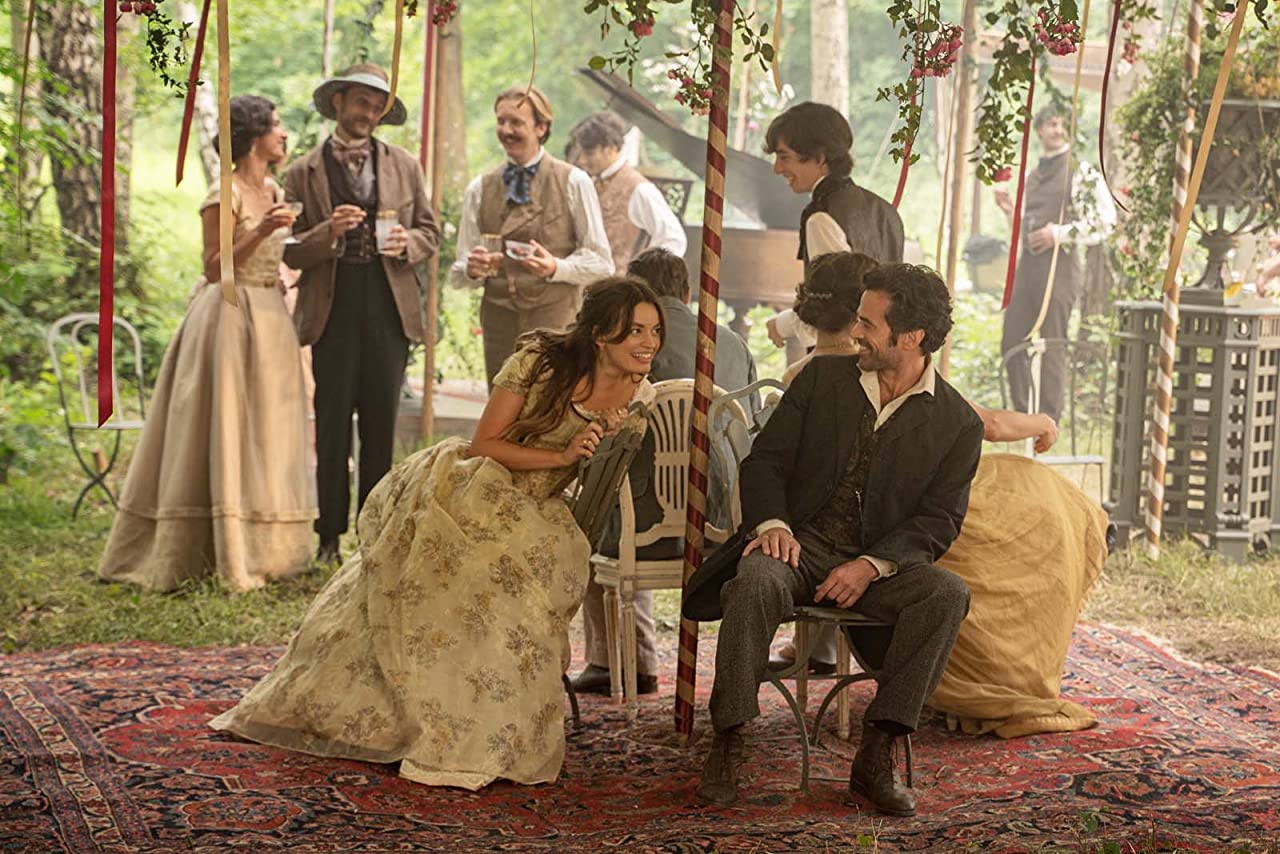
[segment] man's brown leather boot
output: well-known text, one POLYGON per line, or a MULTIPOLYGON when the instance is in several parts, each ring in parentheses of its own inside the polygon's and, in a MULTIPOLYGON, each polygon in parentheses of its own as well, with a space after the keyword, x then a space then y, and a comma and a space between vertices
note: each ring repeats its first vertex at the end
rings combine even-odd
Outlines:
POLYGON ((896 772, 896 753, 897 737, 869 724, 863 724, 861 740, 851 767, 849 788, 851 792, 866 797, 882 812, 897 816, 913 816, 916 812, 915 799, 909 789, 899 783, 896 772))
POLYGON ((737 771, 743 755, 743 739, 740 726, 715 734, 696 792, 696 801, 702 805, 730 806, 737 800, 737 771))

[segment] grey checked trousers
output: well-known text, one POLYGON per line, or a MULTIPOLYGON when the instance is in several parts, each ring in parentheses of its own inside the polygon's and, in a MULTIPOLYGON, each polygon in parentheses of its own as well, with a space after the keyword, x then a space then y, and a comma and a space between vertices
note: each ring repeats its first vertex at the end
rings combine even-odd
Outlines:
MULTIPOLYGON (((722 619, 718 638, 715 675, 710 705, 713 726, 718 733, 759 716, 758 687, 767 677, 768 648, 780 623, 792 614, 794 607, 813 604, 813 593, 834 567, 851 559, 803 531, 797 537, 802 546, 798 569, 756 550, 739 562, 737 575, 721 589, 722 619)), ((865 713, 865 721, 892 721, 915 731, 923 707, 941 677, 960 625, 968 611, 969 591, 960 577, 945 569, 931 565, 906 569, 888 578, 875 580, 850 610, 871 618, 896 624, 880 672, 876 696, 865 713)))

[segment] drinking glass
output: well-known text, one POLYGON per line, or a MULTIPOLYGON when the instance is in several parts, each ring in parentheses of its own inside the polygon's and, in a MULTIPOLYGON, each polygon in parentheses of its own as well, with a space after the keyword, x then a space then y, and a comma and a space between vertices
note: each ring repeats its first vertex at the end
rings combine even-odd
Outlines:
POLYGON ((375 226, 376 247, 379 252, 384 252, 387 240, 393 227, 400 224, 397 210, 378 210, 375 226))
MULTIPOLYGON (((285 202, 286 207, 292 215, 295 222, 298 217, 302 214, 304 207, 302 202, 288 197, 285 202)), ((301 241, 293 235, 292 226, 286 228, 287 234, 284 241, 285 244, 296 244, 301 241)))
POLYGON ((504 248, 504 240, 500 234, 481 234, 481 246, 489 255, 486 277, 497 276, 501 270, 502 255, 504 248))

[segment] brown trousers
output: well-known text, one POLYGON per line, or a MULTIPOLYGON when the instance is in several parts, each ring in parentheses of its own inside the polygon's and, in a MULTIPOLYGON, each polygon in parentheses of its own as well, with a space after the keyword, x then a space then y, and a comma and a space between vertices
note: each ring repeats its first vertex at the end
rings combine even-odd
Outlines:
POLYGON ((580 287, 551 282, 548 286, 549 301, 530 309, 515 309, 496 304, 486 296, 481 303, 480 320, 482 329, 487 385, 492 390, 493 380, 506 360, 514 353, 517 338, 526 332, 539 328, 562 330, 574 321, 581 301, 580 287))

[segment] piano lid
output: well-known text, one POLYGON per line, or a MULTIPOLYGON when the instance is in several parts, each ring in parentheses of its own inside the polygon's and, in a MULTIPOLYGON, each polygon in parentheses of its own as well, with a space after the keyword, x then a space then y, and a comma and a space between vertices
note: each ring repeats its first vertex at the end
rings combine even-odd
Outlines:
MULTIPOLYGON (((781 178, 773 174, 771 163, 763 158, 731 148, 727 152, 725 194, 727 203, 768 229, 797 230, 803 208, 809 199, 806 195, 793 193, 781 178)), ((577 72, 605 94, 607 108, 615 111, 638 127, 644 135, 670 153, 700 179, 705 175, 706 139, 688 133, 624 80, 613 74, 582 68, 577 72)))

